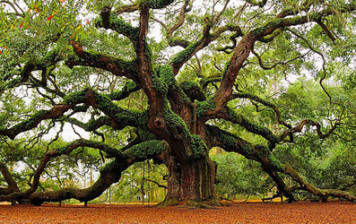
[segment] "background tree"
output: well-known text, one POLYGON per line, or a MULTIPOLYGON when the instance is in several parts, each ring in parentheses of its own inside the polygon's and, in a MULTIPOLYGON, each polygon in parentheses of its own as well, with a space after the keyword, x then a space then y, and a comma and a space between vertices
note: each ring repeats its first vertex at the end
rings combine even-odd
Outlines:
MULTIPOLYGON (((261 164, 262 169, 272 178, 281 193, 291 201, 297 200, 294 193, 298 190, 306 191, 325 200, 331 196, 354 201, 356 196, 341 190, 318 188, 310 178, 305 178, 291 166, 297 164, 284 162, 276 151, 297 147, 303 150, 303 134, 318 139, 336 138, 347 146, 347 152, 354 149, 355 82, 353 71, 355 38, 353 34, 356 1, 230 1, 150 0, 134 1, 26 1, 18 2, 4 1, 1 10, 1 98, 0 133, 4 146, 22 138, 34 145, 50 132, 61 133, 65 124, 71 124, 93 134, 89 140, 81 136, 69 143, 58 143, 59 134, 52 135, 46 148, 30 147, 38 155, 28 188, 19 186, 5 162, 1 163, 0 170, 8 187, 0 189, 0 200, 15 201, 29 200, 35 204, 72 198, 87 202, 97 197, 113 183, 118 182, 122 172, 134 163, 152 158, 157 163, 164 163, 168 170, 166 205, 184 204, 204 206, 217 204, 214 183, 216 168, 208 153, 210 148, 218 146, 228 151, 238 153, 261 164), (100 150, 96 157, 108 162, 100 168, 100 177, 93 185, 85 189, 65 188, 55 191, 37 191, 41 175, 56 158, 86 152, 80 148, 100 150), (318 88, 308 89, 303 80, 296 77, 303 77, 319 84, 318 88), (133 106, 138 99, 142 102, 133 106)), ((7 154, 3 146, 1 154, 7 154)))

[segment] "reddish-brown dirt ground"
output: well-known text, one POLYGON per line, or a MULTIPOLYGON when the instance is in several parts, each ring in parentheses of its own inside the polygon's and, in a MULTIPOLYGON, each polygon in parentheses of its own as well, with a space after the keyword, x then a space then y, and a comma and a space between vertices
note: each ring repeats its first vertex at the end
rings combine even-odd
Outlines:
POLYGON ((202 224, 213 223, 323 223, 356 223, 356 204, 341 202, 318 203, 304 202, 290 204, 270 203, 236 203, 226 207, 220 207, 216 209, 191 209, 175 207, 163 208, 146 207, 135 205, 91 205, 87 208, 80 206, 68 206, 58 207, 51 205, 46 205, 41 207, 27 206, 18 206, 0 205, 0 223, 75 223, 170 223, 187 223, 191 224, 196 223, 202 224))

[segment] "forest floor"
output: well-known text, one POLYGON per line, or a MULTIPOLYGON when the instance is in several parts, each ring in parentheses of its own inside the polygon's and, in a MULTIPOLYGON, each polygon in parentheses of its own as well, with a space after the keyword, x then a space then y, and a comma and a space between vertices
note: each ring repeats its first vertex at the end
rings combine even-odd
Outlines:
POLYGON ((344 202, 330 202, 326 203, 310 202, 299 202, 290 204, 270 203, 236 203, 214 209, 192 209, 177 207, 159 208, 136 205, 88 205, 87 209, 80 205, 63 205, 61 208, 56 205, 45 205, 38 207, 22 205, 18 206, 0 205, 0 223, 12 224, 25 223, 114 223, 185 223, 193 224, 194 223, 204 224, 211 223, 313 223, 356 223, 356 204, 344 202))

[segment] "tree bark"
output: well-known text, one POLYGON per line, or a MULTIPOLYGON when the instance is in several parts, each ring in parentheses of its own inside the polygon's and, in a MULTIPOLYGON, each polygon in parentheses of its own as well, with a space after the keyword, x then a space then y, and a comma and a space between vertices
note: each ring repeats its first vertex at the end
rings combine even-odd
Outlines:
POLYGON ((214 183, 215 177, 215 164, 211 161, 209 157, 203 157, 196 160, 178 160, 173 155, 168 155, 165 159, 164 163, 165 163, 169 171, 168 178, 167 194, 165 200, 160 204, 164 206, 175 205, 183 205, 197 207, 206 207, 218 205, 216 199, 214 183))

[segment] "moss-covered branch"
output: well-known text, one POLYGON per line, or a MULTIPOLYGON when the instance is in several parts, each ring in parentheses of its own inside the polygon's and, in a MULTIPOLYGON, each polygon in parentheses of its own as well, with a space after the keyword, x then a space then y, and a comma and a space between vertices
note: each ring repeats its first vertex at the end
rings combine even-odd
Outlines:
POLYGON ((291 167, 287 165, 284 165, 284 173, 291 177, 293 180, 300 184, 300 188, 309 192, 321 198, 321 200, 326 201, 328 197, 342 198, 351 201, 356 202, 356 195, 349 194, 348 192, 343 191, 335 189, 321 189, 316 187, 305 180, 296 170, 291 167))
POLYGON ((280 18, 272 19, 274 20, 268 22, 264 25, 263 26, 252 31, 257 37, 259 39, 271 34, 276 30, 280 28, 294 26, 303 24, 308 23, 312 21, 316 22, 320 21, 321 18, 331 15, 335 15, 341 13, 352 12, 356 10, 356 3, 352 2, 354 3, 344 4, 342 5, 336 10, 331 6, 321 11, 317 12, 308 13, 307 15, 284 18, 280 18))
MULTIPOLYGON (((0 135, 8 136, 9 138, 13 139, 20 133, 28 131, 38 126, 39 123, 44 120, 61 118, 68 110, 76 108, 75 105, 84 103, 100 110, 108 116, 114 124, 110 125, 116 129, 121 129, 127 126, 133 126, 137 127, 146 124, 147 120, 147 115, 143 112, 132 111, 123 109, 114 104, 108 96, 100 94, 90 89, 86 89, 84 90, 70 94, 64 97, 64 104, 55 105, 52 109, 39 111, 26 120, 19 123, 8 129, 4 128, 0 128, 0 135)), ((76 122, 80 126, 82 126, 87 129, 92 129, 109 123, 106 117, 105 119, 93 122, 86 125, 72 120, 72 122, 76 122)))
POLYGON ((69 123, 73 124, 83 129, 88 132, 95 131, 101 127, 106 125, 109 126, 112 124, 111 119, 107 116, 102 116, 96 119, 92 119, 85 123, 73 118, 64 118, 65 121, 69 123))
POLYGON ((228 25, 217 28, 213 33, 210 33, 211 26, 212 24, 207 23, 203 31, 204 34, 203 37, 194 43, 190 43, 185 49, 176 54, 171 61, 171 62, 175 76, 179 72, 180 68, 193 56, 199 51, 210 44, 210 43, 214 41, 223 33, 227 31, 229 31, 236 32, 237 36, 242 36, 242 33, 240 27, 236 26, 228 25))
POLYGON ((110 117, 111 121, 115 123, 117 127, 134 126, 136 127, 142 125, 143 121, 146 117, 144 112, 139 112, 131 110, 126 110, 120 107, 113 103, 109 97, 103 94, 100 94, 93 90, 89 88, 82 91, 76 92, 68 95, 64 98, 64 102, 69 105, 84 103, 92 106, 100 110, 109 117, 110 117))
POLYGON ((74 150, 80 147, 89 147, 98 149, 105 152, 112 157, 117 158, 125 158, 125 156, 116 149, 109 146, 103 143, 97 142, 81 139, 79 139, 57 149, 45 153, 42 159, 33 176, 33 180, 30 188, 23 192, 19 192, 18 188, 14 190, 8 194, 0 197, 0 201, 22 200, 23 199, 29 197, 32 193, 36 191, 38 187, 40 182, 40 178, 47 164, 51 159, 64 155, 68 155, 74 150))
POLYGON ((220 86, 213 99, 216 102, 218 111, 223 110, 227 103, 231 97, 232 92, 232 88, 234 84, 236 78, 248 57, 255 44, 257 40, 262 40, 266 37, 273 34, 276 30, 292 26, 295 26, 308 23, 315 21, 318 21, 322 18, 331 15, 335 15, 341 13, 352 12, 356 10, 356 3, 351 3, 342 5, 336 10, 330 6, 323 10, 317 12, 307 13, 306 15, 290 17, 283 17, 283 16, 275 18, 267 22, 263 25, 253 30, 247 34, 243 36, 243 37, 235 48, 234 53, 224 73, 220 86))
POLYGON ((104 7, 101 13, 101 17, 96 20, 96 26, 114 30, 118 33, 123 35, 130 39, 134 45, 136 49, 138 42, 139 31, 139 28, 135 27, 133 27, 130 23, 126 22, 123 18, 117 16, 115 13, 111 12, 111 8, 106 7, 104 7))
POLYGON ((55 119, 61 117, 67 111, 72 107, 68 105, 55 105, 52 109, 48 110, 43 110, 39 111, 33 115, 28 119, 17 124, 12 127, 7 129, 3 128, 0 128, 0 135, 7 136, 11 139, 14 139, 18 134, 32 129, 38 126, 39 123, 44 120, 51 119, 55 119))
POLYGON ((202 89, 196 82, 188 81, 183 81, 180 85, 180 86, 185 94, 189 97, 192 102, 194 102, 194 100, 203 101, 207 100, 206 99, 206 97, 202 89))
POLYGON ((283 172, 284 168, 283 164, 269 151, 267 147, 260 145, 254 145, 243 139, 236 136, 217 127, 213 126, 207 126, 208 136, 211 146, 217 146, 222 147, 225 151, 234 152, 238 153, 249 159, 259 162, 264 170, 267 172, 276 183, 280 191, 291 201, 295 200, 293 196, 289 190, 284 182, 276 172, 283 172))
POLYGON ((273 134, 268 128, 259 126, 256 124, 254 124, 245 117, 243 115, 235 113, 233 110, 227 107, 227 112, 226 114, 222 116, 222 118, 233 123, 238 124, 243 127, 248 131, 255 134, 259 135, 264 138, 268 140, 270 144, 270 149, 274 148, 276 144, 280 142, 280 138, 273 134))
POLYGON ((42 73, 41 81, 37 81, 40 85, 45 86, 47 85, 47 73, 42 71, 47 71, 47 69, 54 66, 58 62, 63 59, 59 54, 57 47, 45 54, 42 58, 34 60, 34 59, 29 60, 21 67, 19 69, 17 64, 13 64, 9 67, 13 70, 7 71, 5 69, 3 76, 4 78, 0 81, 5 81, 0 84, 0 95, 7 89, 9 89, 20 86, 22 84, 29 81, 31 76, 32 72, 40 70, 42 73))
POLYGON ((117 91, 113 91, 112 93, 108 94, 108 97, 113 100, 119 101, 126 98, 132 93, 138 91, 140 88, 135 82, 131 81, 127 81, 122 89, 123 90, 117 91))
POLYGON ((268 0, 255 1, 257 0, 246 0, 246 2, 247 2, 254 6, 258 6, 262 8, 266 5, 267 1, 268 0))
POLYGON ((138 74, 138 67, 134 61, 127 61, 110 56, 95 52, 84 51, 82 47, 78 42, 72 41, 72 45, 76 55, 73 55, 66 60, 66 64, 71 68, 74 66, 85 66, 99 68, 108 71, 117 76, 123 76, 133 80, 137 82, 138 74))
POLYGON ((119 181, 122 172, 135 162, 139 162, 152 157, 157 156, 167 150, 168 146, 166 142, 155 140, 144 142, 133 146, 123 152, 121 152, 103 143, 81 139, 54 150, 50 151, 45 154, 41 163, 36 171, 32 185, 26 192, 13 191, 7 195, 0 196, 0 201, 12 201, 14 200, 21 201, 25 199, 30 199, 33 204, 39 205, 46 201, 60 201, 72 198, 86 202, 99 196, 113 183, 119 181), (98 149, 103 151, 115 158, 115 159, 101 168, 99 179, 90 187, 85 189, 67 188, 56 191, 34 192, 38 186, 40 176, 49 160, 56 157, 69 154, 78 147, 89 147, 98 149))
POLYGON ((294 200, 292 193, 295 188, 288 188, 287 186, 277 173, 283 173, 289 176, 301 186, 297 189, 302 189, 307 191, 313 194, 318 196, 324 200, 329 196, 338 198, 342 198, 346 199, 350 201, 356 201, 356 196, 340 190, 332 189, 320 189, 311 184, 303 178, 291 167, 287 165, 283 164, 264 146, 254 145, 236 136, 217 127, 213 126, 207 126, 208 135, 211 146, 218 146, 224 148, 224 150, 232 152, 236 152, 242 155, 248 159, 254 160, 260 163, 265 171, 269 174, 276 183, 280 191, 292 201, 294 200))
POLYGON ((147 4, 148 7, 152 9, 160 9, 164 8, 174 2, 172 1, 174 0, 139 0, 141 1, 136 1, 136 3, 131 5, 127 5, 119 6, 117 10, 115 11, 117 15, 121 15, 119 14, 126 12, 131 12, 138 11, 141 4, 147 4))

